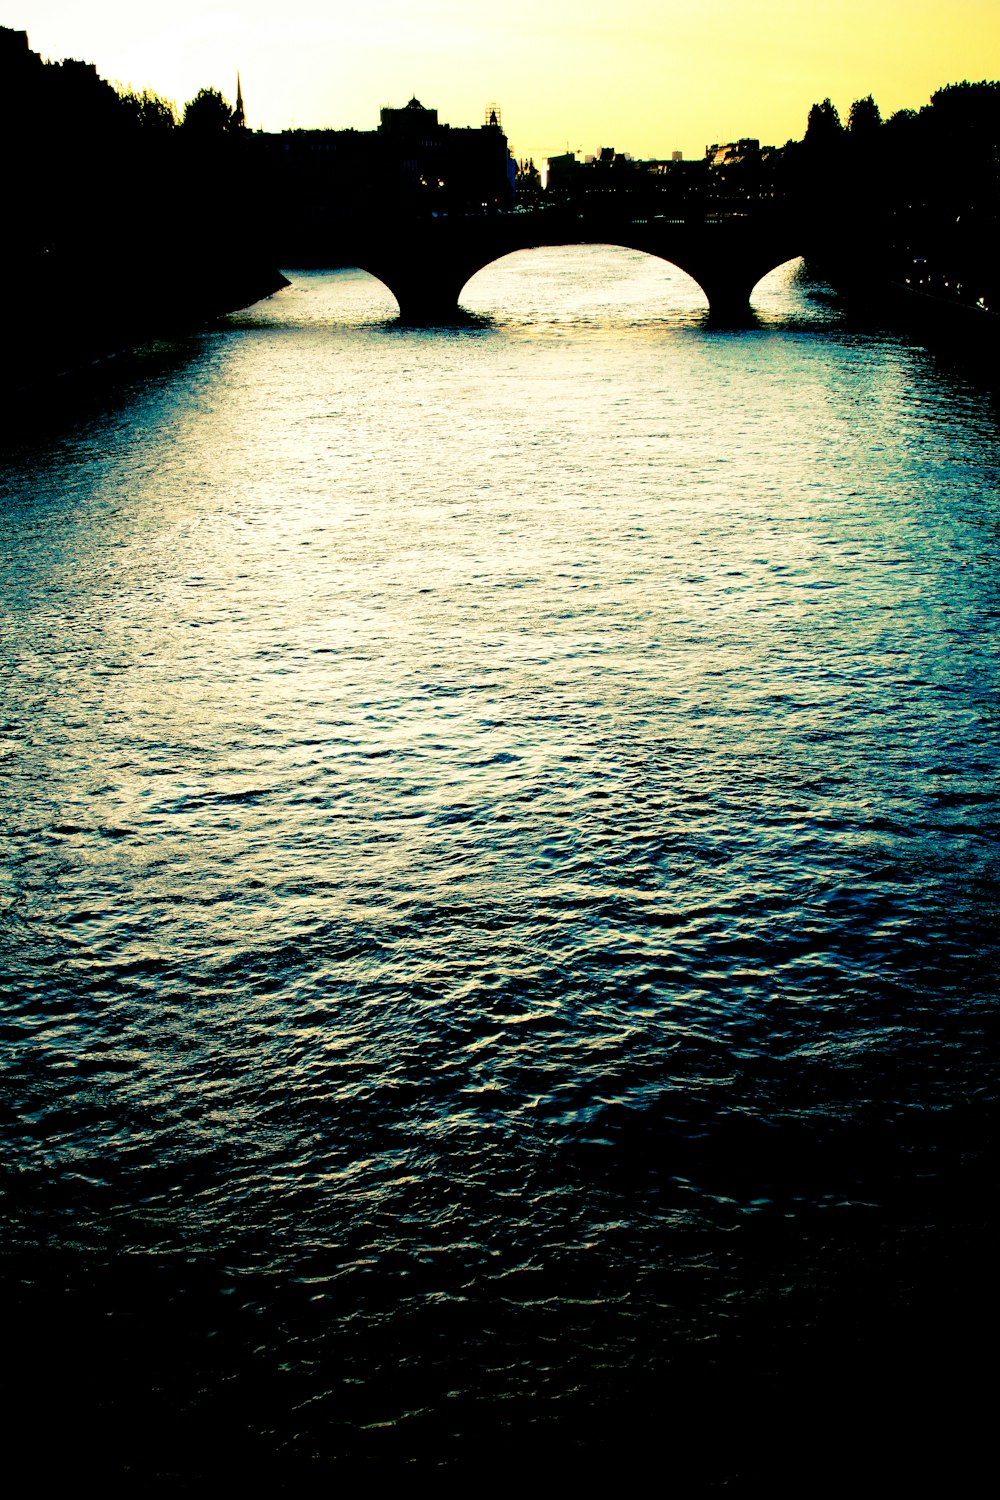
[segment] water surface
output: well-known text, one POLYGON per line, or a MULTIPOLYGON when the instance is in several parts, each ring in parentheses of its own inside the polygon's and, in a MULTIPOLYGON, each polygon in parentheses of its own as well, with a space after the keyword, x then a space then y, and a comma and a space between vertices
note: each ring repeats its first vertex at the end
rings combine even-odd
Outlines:
POLYGON ((753 330, 715 331, 682 273, 631 252, 582 247, 510 256, 469 283, 469 328, 402 328, 388 293, 359 272, 297 274, 284 294, 136 364, 83 414, 16 442, 0 464, 3 693, 0 709, 3 1236, 17 1431, 43 1431, 32 1460, 43 1469, 99 1453, 103 1473, 177 1489, 242 1469, 292 1490, 342 1472, 547 1466, 620 1475, 655 1453, 681 1489, 732 1487, 853 1467, 872 1443, 877 1473, 957 1472, 986 1420, 967 1365, 990 1314, 996 1082, 998 431, 989 393, 905 339, 850 330, 829 297, 788 266, 761 285, 753 330))

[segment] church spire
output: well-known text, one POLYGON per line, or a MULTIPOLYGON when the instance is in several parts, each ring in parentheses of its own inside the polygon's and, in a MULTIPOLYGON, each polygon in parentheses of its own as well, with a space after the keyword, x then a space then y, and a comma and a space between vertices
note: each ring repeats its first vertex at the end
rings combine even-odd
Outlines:
POLYGON ((232 118, 232 125, 234 129, 244 129, 246 124, 243 98, 242 94, 240 76, 238 71, 237 78, 237 89, 236 104, 232 118))

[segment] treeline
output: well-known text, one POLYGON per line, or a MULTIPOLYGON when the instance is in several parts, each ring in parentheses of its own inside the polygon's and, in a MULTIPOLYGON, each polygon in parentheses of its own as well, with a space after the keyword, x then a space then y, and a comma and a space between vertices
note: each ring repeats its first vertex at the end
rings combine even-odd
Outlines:
POLYGON ((782 154, 781 191, 796 203, 807 218, 817 251, 846 265, 875 262, 890 278, 930 292, 1000 312, 1000 235, 1000 82, 964 82, 941 87, 923 108, 901 110, 884 120, 872 96, 854 102, 844 123, 829 98, 811 107, 803 141, 788 143, 782 154))
POLYGON ((214 90, 202 90, 178 116, 172 104, 150 91, 117 90, 98 75, 93 65, 73 60, 48 64, 31 51, 25 34, 0 27, 0 162, 7 210, 0 265, 8 286, 25 286, 28 295, 16 300, 8 324, 7 382, 17 378, 12 359, 27 380, 37 371, 132 341, 143 334, 249 303, 283 283, 255 252, 254 205, 242 117, 214 90))
POLYGON ((94 65, 74 60, 47 63, 29 49, 26 34, 0 28, 0 147, 9 206, 8 235, 15 237, 17 254, 57 250, 65 238, 80 239, 84 230, 102 241, 126 228, 155 240, 189 234, 198 217, 198 190, 214 180, 217 217, 220 170, 235 187, 241 171, 239 136, 244 129, 243 115, 213 89, 202 89, 179 116, 173 104, 151 91, 118 90, 98 75, 94 65))
POLYGON ((923 109, 899 111, 885 120, 871 95, 852 102, 844 122, 829 97, 810 109, 803 138, 775 148, 748 139, 711 148, 702 161, 636 162, 613 151, 602 151, 597 159, 583 165, 571 154, 551 161, 547 189, 533 197, 597 215, 604 209, 632 214, 689 217, 778 212, 800 224, 810 259, 841 285, 877 290, 885 280, 1000 313, 998 213, 1000 209, 1000 82, 962 82, 939 89, 923 109))

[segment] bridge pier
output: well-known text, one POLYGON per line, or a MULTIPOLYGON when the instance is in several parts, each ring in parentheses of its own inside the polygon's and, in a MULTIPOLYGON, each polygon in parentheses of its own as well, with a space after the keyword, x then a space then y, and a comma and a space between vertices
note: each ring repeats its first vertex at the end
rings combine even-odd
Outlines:
POLYGON ((749 271, 734 256, 733 261, 722 261, 714 254, 665 254, 657 249, 651 249, 653 253, 684 270, 701 288, 709 303, 709 320, 712 325, 731 328, 752 327, 755 320, 750 301, 753 289, 759 277, 755 271, 749 271))
POLYGON ((468 321, 469 315, 459 306, 458 297, 461 287, 456 291, 450 287, 424 284, 417 286, 399 286, 386 282, 398 302, 400 322, 415 326, 446 326, 468 321))
POLYGON ((432 247, 437 253, 428 253, 428 246, 419 240, 411 241, 407 249, 391 255, 365 248, 358 257, 357 265, 382 281, 398 302, 401 322, 418 326, 436 326, 460 323, 468 318, 459 307, 459 296, 467 280, 481 265, 457 265, 442 234, 442 242, 432 247))
POLYGON ((705 277, 697 279, 709 302, 709 320, 712 325, 730 328, 744 328, 753 326, 755 318, 750 299, 754 284, 741 277, 729 277, 723 278, 705 277))

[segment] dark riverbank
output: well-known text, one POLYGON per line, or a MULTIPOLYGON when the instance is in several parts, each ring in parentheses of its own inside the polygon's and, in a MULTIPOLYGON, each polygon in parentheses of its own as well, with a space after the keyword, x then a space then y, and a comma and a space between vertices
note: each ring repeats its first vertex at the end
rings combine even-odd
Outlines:
POLYGON ((825 283, 853 326, 860 332, 890 331, 902 334, 931 350, 945 354, 980 377, 993 375, 1000 360, 1000 315, 959 298, 917 287, 883 269, 861 267, 847 259, 841 261, 809 256, 804 263, 806 282, 825 283))
POLYGON ((1000 315, 977 306, 920 289, 897 280, 889 280, 881 290, 885 317, 895 326, 905 330, 932 347, 942 347, 975 361, 994 364, 1000 355, 1000 315))
POLYGON ((256 188, 256 170, 242 117, 227 113, 206 124, 204 108, 189 107, 179 123, 172 105, 149 94, 116 89, 82 61, 46 62, 30 48, 27 34, 0 27, 0 139, 4 168, 5 231, 0 251, 0 277, 6 293, 0 399, 12 401, 57 377, 154 338, 166 337, 257 301, 287 284, 270 262, 261 223, 268 215, 256 188))
POLYGON ((80 378, 96 363, 124 353, 152 340, 174 337, 231 312, 247 307, 290 285, 276 268, 246 257, 221 256, 207 247, 201 263, 196 253, 184 258, 137 255, 125 261, 124 252, 112 253, 110 247, 104 257, 41 255, 19 272, 8 266, 4 280, 21 292, 8 319, 3 366, 0 372, 0 398, 15 407, 61 377, 80 378))

